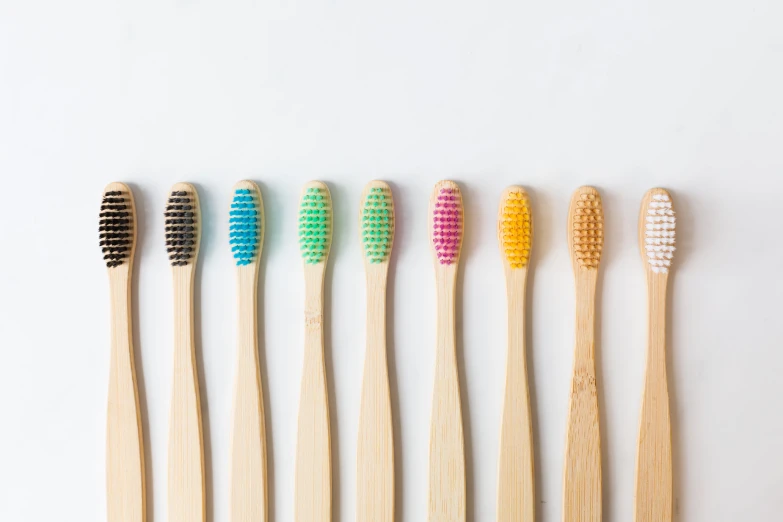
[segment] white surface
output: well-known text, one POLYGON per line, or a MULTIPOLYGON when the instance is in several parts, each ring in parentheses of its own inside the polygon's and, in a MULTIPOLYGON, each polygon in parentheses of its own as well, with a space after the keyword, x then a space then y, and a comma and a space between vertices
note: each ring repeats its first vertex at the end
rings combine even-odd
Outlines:
POLYGON ((638 208, 645 189, 659 185, 671 189, 678 214, 678 247, 671 282, 671 375, 678 521, 774 521, 783 509, 783 414, 782 242, 777 238, 783 193, 782 3, 774 1, 609 2, 403 1, 383 6, 368 2, 210 1, 72 2, 4 0, 0 5, 0 243, 5 247, 0 263, 0 521, 105 520, 104 465, 105 406, 108 372, 108 286, 97 244, 97 213, 102 187, 111 180, 129 181, 135 190, 141 229, 137 268, 137 342, 147 446, 150 522, 166 521, 165 469, 172 339, 170 275, 163 248, 162 206, 171 183, 192 180, 200 190, 205 226, 199 275, 199 352, 207 448, 209 521, 227 522, 229 433, 235 343, 234 282, 227 237, 227 214, 232 183, 246 177, 261 182, 268 220, 264 252, 262 354, 269 428, 272 522, 292 521, 294 443, 302 351, 302 276, 294 229, 298 194, 303 181, 319 178, 330 183, 336 211, 336 236, 329 263, 328 355, 333 427, 335 521, 354 521, 356 433, 363 354, 364 289, 356 216, 363 183, 378 177, 392 182, 399 216, 390 296, 398 474, 398 521, 424 521, 434 332, 433 268, 427 240, 427 201, 433 182, 446 177, 462 182, 467 215, 460 334, 469 464, 469 522, 494 521, 498 440, 505 358, 504 285, 495 234, 496 205, 504 185, 519 183, 531 188, 536 230, 530 297, 539 522, 560 521, 562 461, 573 343, 573 283, 564 232, 569 195, 579 184, 594 184, 603 192, 607 229, 601 293, 599 371, 604 441, 605 521, 631 520, 638 416, 645 350, 646 296, 637 236, 638 208))

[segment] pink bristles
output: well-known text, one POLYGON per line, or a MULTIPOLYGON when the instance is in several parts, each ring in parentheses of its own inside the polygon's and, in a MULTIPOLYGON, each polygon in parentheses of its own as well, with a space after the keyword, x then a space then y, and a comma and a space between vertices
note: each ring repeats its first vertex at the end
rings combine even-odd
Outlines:
POLYGON ((462 211, 461 198, 456 190, 449 188, 441 188, 433 210, 433 225, 432 238, 438 260, 443 265, 450 265, 454 263, 459 253, 461 243, 462 225, 462 211))

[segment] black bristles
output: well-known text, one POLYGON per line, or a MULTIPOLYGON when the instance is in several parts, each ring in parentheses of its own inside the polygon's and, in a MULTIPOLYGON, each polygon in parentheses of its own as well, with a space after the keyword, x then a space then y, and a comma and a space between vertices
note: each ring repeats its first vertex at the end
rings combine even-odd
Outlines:
POLYGON ((194 208, 191 204, 192 199, 186 191, 172 191, 164 211, 165 223, 165 246, 173 267, 188 265, 195 249, 197 223, 194 208))
POLYGON ((100 209, 99 218, 99 244, 107 267, 112 268, 122 265, 130 254, 133 222, 129 204, 126 204, 126 199, 121 191, 106 191, 104 195, 100 209))

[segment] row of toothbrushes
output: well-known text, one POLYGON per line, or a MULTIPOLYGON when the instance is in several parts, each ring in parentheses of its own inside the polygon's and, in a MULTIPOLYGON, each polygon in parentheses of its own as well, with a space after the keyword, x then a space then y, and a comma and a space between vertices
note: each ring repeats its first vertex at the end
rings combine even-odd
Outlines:
MULTIPOLYGON (((124 183, 107 185, 101 206, 99 233, 111 287, 112 346, 107 433, 108 522, 144 522, 146 513, 142 441, 131 332, 130 284, 136 240, 135 211, 132 193, 124 183)), ((367 339, 357 445, 357 522, 394 522, 393 435, 385 344, 386 281, 394 235, 395 218, 392 192, 386 183, 374 180, 364 188, 360 217, 367 286, 367 339)), ((168 513, 170 522, 206 522, 202 427, 194 344, 193 279, 200 241, 199 197, 193 185, 182 183, 173 186, 165 210, 165 239, 174 279, 175 313, 175 355, 168 452, 168 513)), ((230 239, 238 281, 238 356, 231 453, 231 522, 267 522, 266 436, 257 345, 256 294, 265 223, 262 196, 255 183, 244 181, 236 184, 229 214, 230 239)), ((601 521, 601 463, 594 338, 595 292, 603 245, 603 210, 599 193, 590 186, 575 191, 569 209, 568 241, 576 283, 576 343, 565 460, 563 511, 564 521, 601 521)), ((460 188, 450 180, 437 183, 430 199, 430 237, 435 258, 437 298, 437 344, 430 444, 428 521, 466 521, 466 496, 462 417, 455 345, 456 274, 460 257, 464 219, 460 188)), ((331 463, 329 417, 323 353, 323 279, 332 237, 332 205, 327 185, 312 181, 304 186, 299 209, 299 243, 305 266, 305 352, 300 401, 295 480, 295 522, 331 521, 331 463)), ((498 236, 506 276, 508 303, 508 352, 506 385, 501 429, 497 510, 499 522, 535 522, 533 450, 525 350, 525 289, 533 235, 533 217, 529 199, 523 188, 514 186, 503 191, 498 216, 498 236)), ((666 285, 675 245, 675 219, 670 196, 664 189, 652 189, 643 197, 639 233, 649 289, 648 360, 642 406, 638 449, 635 522, 671 521, 672 507, 671 444, 665 362, 665 323, 666 285)))

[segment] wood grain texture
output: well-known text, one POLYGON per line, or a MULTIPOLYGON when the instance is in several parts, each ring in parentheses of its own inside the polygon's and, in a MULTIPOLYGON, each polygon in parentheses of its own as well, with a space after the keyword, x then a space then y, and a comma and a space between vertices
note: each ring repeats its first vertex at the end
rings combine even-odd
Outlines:
MULTIPOLYGON (((329 522, 332 516, 330 431, 328 399, 324 356, 323 313, 324 297, 323 292, 324 276, 328 255, 328 249, 322 262, 304 265, 305 291, 305 305, 304 312, 305 334, 304 361, 300 397, 296 454, 294 522, 329 522)), ((305 185, 304 190, 310 187, 316 187, 328 192, 328 187, 322 183, 313 181, 305 185)))
POLYGON ((137 232, 135 206, 133 196, 129 187, 121 183, 110 183, 103 192, 122 192, 130 207, 132 238, 128 256, 123 264, 107 269, 110 288, 111 334, 111 349, 107 417, 106 474, 107 494, 107 522, 142 522, 146 520, 146 500, 143 440, 132 336, 131 295, 131 283, 137 232))
POLYGON ((636 468, 634 522, 672 522, 672 453, 671 426, 666 364, 666 309, 668 272, 654 272, 647 261, 645 249, 645 220, 648 206, 655 194, 669 194, 662 189, 651 189, 643 198, 639 222, 639 236, 641 253, 646 273, 648 292, 648 343, 645 380, 641 409, 636 468))
MULTIPOLYGON (((464 441, 459 381, 456 351, 456 278, 459 260, 459 251, 454 263, 446 265, 438 263, 438 257, 434 257, 436 276, 437 307, 437 329, 435 375, 431 422, 430 444, 428 522, 466 522, 466 487, 464 441)), ((441 188, 449 188, 456 191, 460 198, 459 205, 463 206, 458 185, 450 181, 441 181, 436 185, 431 198, 428 217, 430 222, 428 227, 432 235, 432 218, 435 201, 441 188)), ((464 229, 460 238, 460 250, 464 229)))
MULTIPOLYGON (((390 252, 383 262, 373 264, 363 255, 366 278, 367 309, 366 314, 366 348, 361 396, 357 448, 357 522, 394 522, 394 499, 395 491, 393 430, 386 348, 386 291, 390 252)), ((379 181, 373 181, 365 187, 361 200, 363 209, 366 196, 372 188, 382 188, 391 199, 391 192, 387 184, 379 181)), ((361 231, 362 213, 360 209, 360 227, 361 231)), ((393 243, 393 225, 391 239, 393 243)))
POLYGON ((590 268, 578 263, 575 253, 573 223, 578 199, 584 193, 600 198, 598 192, 591 187, 580 187, 572 197, 568 221, 568 238, 576 284, 576 341, 568 420, 564 470, 563 503, 563 522, 602 522, 602 496, 601 457, 598 402, 595 357, 595 297, 599 263, 590 268))
POLYGON ((201 412, 195 348, 194 295, 194 279, 202 226, 198 196, 194 187, 186 183, 178 183, 172 187, 171 191, 187 191, 194 200, 196 242, 191 260, 187 265, 172 267, 174 294, 174 365, 169 433, 168 456, 168 522, 206 522, 206 510, 204 463, 201 412))
POLYGON ((230 495, 230 521, 235 522, 267 522, 268 512, 267 462, 265 420, 258 348, 257 305, 259 266, 264 241, 265 217, 261 192, 255 183, 241 180, 233 189, 249 189, 258 203, 258 246, 256 256, 250 264, 236 267, 237 283, 238 339, 231 447, 230 495))
POLYGON ((526 334, 525 321, 526 287, 528 268, 512 268, 504 252, 500 226, 506 194, 510 190, 523 191, 522 187, 509 187, 501 198, 501 208, 499 212, 498 231, 507 289, 508 343, 505 387, 500 437, 498 477, 497 522, 535 522, 534 455, 526 357, 526 334))

